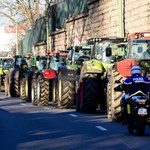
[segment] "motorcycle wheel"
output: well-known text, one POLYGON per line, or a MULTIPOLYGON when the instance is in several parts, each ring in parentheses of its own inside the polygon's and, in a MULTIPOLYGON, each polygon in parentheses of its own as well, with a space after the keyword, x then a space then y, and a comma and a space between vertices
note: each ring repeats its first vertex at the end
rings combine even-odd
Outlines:
POLYGON ((134 130, 133 123, 129 123, 127 127, 128 128, 128 132, 129 134, 133 134, 134 130))
POLYGON ((136 131, 137 135, 142 136, 145 134, 145 119, 143 118, 138 118, 137 120, 136 127, 136 131))

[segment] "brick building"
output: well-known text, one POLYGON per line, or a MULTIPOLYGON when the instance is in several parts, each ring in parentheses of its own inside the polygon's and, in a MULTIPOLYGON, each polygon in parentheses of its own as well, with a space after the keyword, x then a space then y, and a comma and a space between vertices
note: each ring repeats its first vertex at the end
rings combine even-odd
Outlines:
POLYGON ((150 31, 150 0, 142 0, 144 1, 138 0, 87 0, 88 12, 89 13, 84 13, 80 14, 73 18, 71 16, 70 18, 66 20, 64 28, 56 31, 52 34, 50 35, 50 39, 55 39, 53 42, 55 46, 51 44, 51 48, 58 49, 65 49, 65 46, 68 46, 76 44, 83 44, 85 43, 87 38, 93 37, 110 36, 125 36, 127 32, 128 33, 131 33, 139 31, 150 31))
POLYGON ((34 28, 27 32, 25 37, 20 45, 21 51, 26 52, 30 52, 34 50, 44 52, 48 51, 46 46, 49 45, 51 51, 65 50, 67 47, 76 45, 85 44, 88 38, 93 38, 105 36, 119 36, 123 37, 126 36, 126 33, 131 33, 141 31, 150 31, 150 0, 90 0, 60 0, 56 1, 54 0, 52 4, 49 9, 49 25, 50 23, 49 32, 49 38, 47 43, 47 36, 46 27, 45 16, 37 20, 34 28))

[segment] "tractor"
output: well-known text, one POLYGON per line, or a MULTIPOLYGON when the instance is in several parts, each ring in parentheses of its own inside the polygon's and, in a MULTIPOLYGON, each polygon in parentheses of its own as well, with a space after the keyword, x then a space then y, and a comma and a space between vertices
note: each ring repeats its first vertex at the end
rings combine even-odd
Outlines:
POLYGON ((129 35, 126 48, 126 52, 125 59, 122 60, 115 63, 109 72, 108 82, 107 97, 107 115, 108 119, 115 120, 120 120, 121 118, 121 98, 123 93, 115 91, 114 88, 117 87, 118 83, 118 79, 121 83, 126 77, 130 77, 131 76, 131 72, 130 71, 131 67, 137 64, 141 66, 143 71, 143 74, 149 76, 150 74, 150 55, 146 59, 143 55, 144 52, 149 48, 150 40, 150 32, 137 32, 130 35, 129 35))
POLYGON ((93 45, 93 49, 91 52, 90 60, 88 61, 84 61, 82 67, 81 66, 81 71, 76 82, 76 110, 82 112, 94 112, 98 109, 99 110, 105 110, 106 108, 106 104, 107 76, 110 67, 114 65, 114 61, 115 62, 121 59, 124 55, 124 49, 126 40, 125 38, 113 37, 104 37, 102 38, 93 38, 88 40, 88 45, 93 45))
POLYGON ((68 56, 66 61, 66 65, 59 67, 57 79, 56 77, 55 82, 55 86, 56 92, 55 97, 53 97, 54 106, 56 107, 65 109, 74 108, 75 104, 75 96, 76 98, 75 90, 75 86, 76 78, 80 73, 80 67, 81 67, 83 62, 87 60, 90 60, 91 46, 85 45, 83 45, 81 46, 70 47, 66 50, 68 50, 68 56))
POLYGON ((31 100, 34 105, 44 106, 48 106, 50 100, 51 102, 53 95, 52 89, 54 91, 53 87, 53 83, 55 78, 57 75, 59 66, 61 65, 65 65, 65 61, 67 54, 66 52, 51 52, 46 56, 39 56, 36 63, 39 70, 34 73, 32 82, 31 95, 31 100))
POLYGON ((13 58, 1 57, 0 60, 0 91, 1 89, 4 85, 6 91, 6 86, 8 85, 5 85, 5 77, 8 73, 9 69, 11 69, 13 66, 13 61, 14 63, 13 58))
MULTIPOLYGON (((11 68, 8 74, 5 78, 6 84, 9 87, 5 88, 10 90, 9 93, 10 91, 10 96, 15 97, 19 97, 20 95, 20 88, 21 80, 23 77, 24 79, 27 73, 27 71, 31 66, 31 57, 29 56, 30 57, 26 56, 16 55, 14 59, 14 64, 12 70, 11 68)), ((8 91, 5 91, 6 94, 9 94, 8 91)))

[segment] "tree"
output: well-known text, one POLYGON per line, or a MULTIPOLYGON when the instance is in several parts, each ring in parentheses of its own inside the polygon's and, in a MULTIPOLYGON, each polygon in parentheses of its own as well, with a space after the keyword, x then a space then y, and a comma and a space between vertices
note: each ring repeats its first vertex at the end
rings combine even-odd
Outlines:
POLYGON ((9 0, 9 3, 8 0, 1 0, 0 7, 0 15, 2 24, 0 24, 1 25, 5 23, 6 24, 11 24, 9 23, 15 24, 17 22, 18 24, 27 25, 29 29, 34 27, 34 24, 36 20, 37 19, 44 15, 46 11, 49 1, 47 0, 9 0))

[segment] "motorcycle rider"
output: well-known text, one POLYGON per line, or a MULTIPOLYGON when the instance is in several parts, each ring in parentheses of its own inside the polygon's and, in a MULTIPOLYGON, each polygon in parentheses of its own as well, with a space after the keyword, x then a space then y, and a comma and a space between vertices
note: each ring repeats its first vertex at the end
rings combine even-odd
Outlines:
MULTIPOLYGON (((140 66, 136 65, 131 68, 131 74, 132 76, 125 79, 125 80, 122 85, 122 87, 125 92, 125 93, 122 98, 121 104, 122 110, 122 116, 123 118, 126 118, 127 115, 126 114, 126 101, 130 95, 131 95, 137 92, 137 91, 141 91, 145 94, 147 95, 150 90, 150 83, 149 79, 145 76, 142 76, 142 71, 140 66)), ((124 121, 125 124, 126 120, 126 119, 124 121)))

